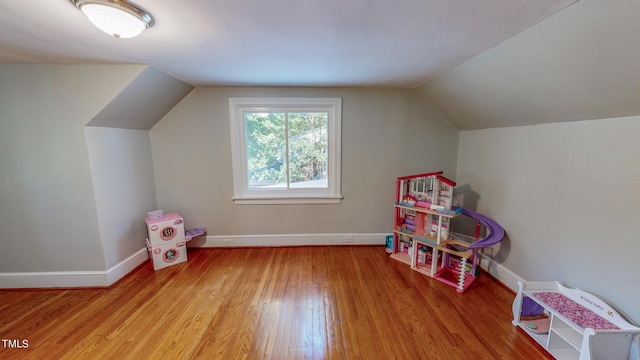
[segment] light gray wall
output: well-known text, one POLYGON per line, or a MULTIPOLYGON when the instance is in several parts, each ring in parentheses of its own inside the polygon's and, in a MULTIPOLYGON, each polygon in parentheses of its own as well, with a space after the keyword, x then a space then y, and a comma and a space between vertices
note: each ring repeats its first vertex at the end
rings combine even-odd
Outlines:
POLYGON ((442 169, 448 177, 455 177, 458 131, 412 89, 296 88, 198 87, 150 130, 153 153, 158 206, 166 212, 177 211, 183 216, 187 227, 204 227, 213 235, 307 234, 328 233, 390 233, 393 222, 393 202, 395 191, 395 179, 400 176, 442 169), (343 97, 342 136, 342 203, 337 205, 233 205, 233 195, 228 97, 343 97))
POLYGON ((493 218, 504 227, 508 236, 494 256, 498 262, 528 281, 545 281, 558 280, 602 296, 617 305, 634 319, 640 321, 638 274, 637 270, 640 251, 638 219, 640 219, 640 143, 637 139, 640 129, 640 116, 621 118, 468 131, 461 131, 457 175, 458 185, 466 187, 472 203, 477 201, 477 211, 493 218))
POLYGON ((3 251, 0 272, 22 272, 92 270, 105 270, 105 259, 100 238, 84 126, 142 70, 143 66, 49 65, 5 65, 0 65, 0 227, 0 241, 3 251))
POLYGON ((162 72, 152 67, 146 67, 134 80, 91 120, 86 125, 91 126, 96 126, 128 129, 149 130, 167 113, 189 93, 194 87, 162 72))
POLYGON ((146 212, 157 209, 153 173, 152 158, 149 131, 94 127, 85 127, 85 131, 90 163, 100 235, 107 269, 112 267, 136 252, 145 247, 145 237, 144 220, 146 212))

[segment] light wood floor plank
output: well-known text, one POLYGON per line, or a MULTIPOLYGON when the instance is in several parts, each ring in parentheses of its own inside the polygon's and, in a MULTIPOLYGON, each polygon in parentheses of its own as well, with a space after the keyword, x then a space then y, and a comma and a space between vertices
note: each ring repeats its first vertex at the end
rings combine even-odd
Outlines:
POLYGON ((0 359, 371 359, 550 359, 549 355, 511 323, 511 303, 515 295, 485 273, 463 294, 458 294, 455 289, 411 270, 405 265, 389 258, 381 246, 346 246, 342 247, 310 247, 190 249, 188 262, 157 271, 148 262, 109 288, 32 290, 0 290, 0 339, 28 340, 30 346, 25 349, 0 348, 0 359))

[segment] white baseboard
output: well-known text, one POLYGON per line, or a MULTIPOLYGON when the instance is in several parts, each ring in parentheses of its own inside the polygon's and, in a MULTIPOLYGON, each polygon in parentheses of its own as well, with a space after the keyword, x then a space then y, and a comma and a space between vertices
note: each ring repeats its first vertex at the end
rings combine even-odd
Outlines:
MULTIPOLYGON (((62 288, 85 287, 105 287, 113 284, 141 264, 149 259, 147 249, 143 248, 106 271, 73 271, 51 272, 22 272, 0 273, 0 288, 62 288)), ((266 247, 289 246, 336 245, 385 245, 386 234, 285 234, 283 235, 246 235, 224 236, 208 236, 204 238, 195 238, 188 243, 189 247, 266 247)))
POLYGON ((480 266, 486 271, 509 288, 515 292, 517 292, 518 288, 517 281, 523 281, 525 280, 504 266, 498 263, 489 256, 480 253, 480 266))
POLYGON ((143 248, 106 271, 72 271, 50 272, 28 272, 0 273, 0 288, 64 288, 87 287, 104 287, 109 286, 117 281, 141 264, 149 259, 147 249, 143 248))
POLYGON ((385 245, 387 234, 361 234, 345 233, 343 234, 291 234, 257 235, 232 235, 226 236, 218 235, 195 238, 188 243, 188 247, 270 247, 293 246, 343 245, 385 245))
MULTIPOLYGON (((109 286, 149 259, 147 249, 143 248, 106 271, 74 271, 52 272, 28 272, 0 273, 0 288, 62 288, 85 287, 104 287, 109 286)), ((195 238, 188 243, 189 247, 270 247, 293 246, 346 245, 385 245, 387 234, 350 234, 295 234, 273 235, 239 235, 227 236, 213 235, 195 238)), ((517 292, 517 281, 523 279, 504 266, 496 262, 489 256, 480 254, 480 266, 486 271, 512 290, 517 292)))
POLYGON ((119 280, 130 272, 149 259, 149 253, 146 247, 145 247, 130 256, 126 259, 122 261, 106 271, 108 286, 114 283, 119 280))

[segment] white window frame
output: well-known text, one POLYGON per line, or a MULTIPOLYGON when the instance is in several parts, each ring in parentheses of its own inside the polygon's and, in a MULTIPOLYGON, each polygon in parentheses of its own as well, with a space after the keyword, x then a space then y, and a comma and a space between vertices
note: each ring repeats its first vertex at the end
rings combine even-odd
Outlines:
POLYGON ((333 204, 341 202, 341 114, 342 98, 229 98, 230 124, 234 193, 233 200, 235 204, 333 204), (328 112, 328 143, 327 188, 283 189, 250 189, 248 185, 244 122, 244 115, 245 111, 282 112, 328 112))

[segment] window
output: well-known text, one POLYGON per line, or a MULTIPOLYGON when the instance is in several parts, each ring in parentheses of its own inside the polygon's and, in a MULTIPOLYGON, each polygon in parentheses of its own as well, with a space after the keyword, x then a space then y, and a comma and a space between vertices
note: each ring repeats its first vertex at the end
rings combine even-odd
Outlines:
POLYGON ((340 192, 341 98, 229 98, 234 188, 234 203, 239 204, 289 204, 312 203, 339 203, 342 199, 340 192))

